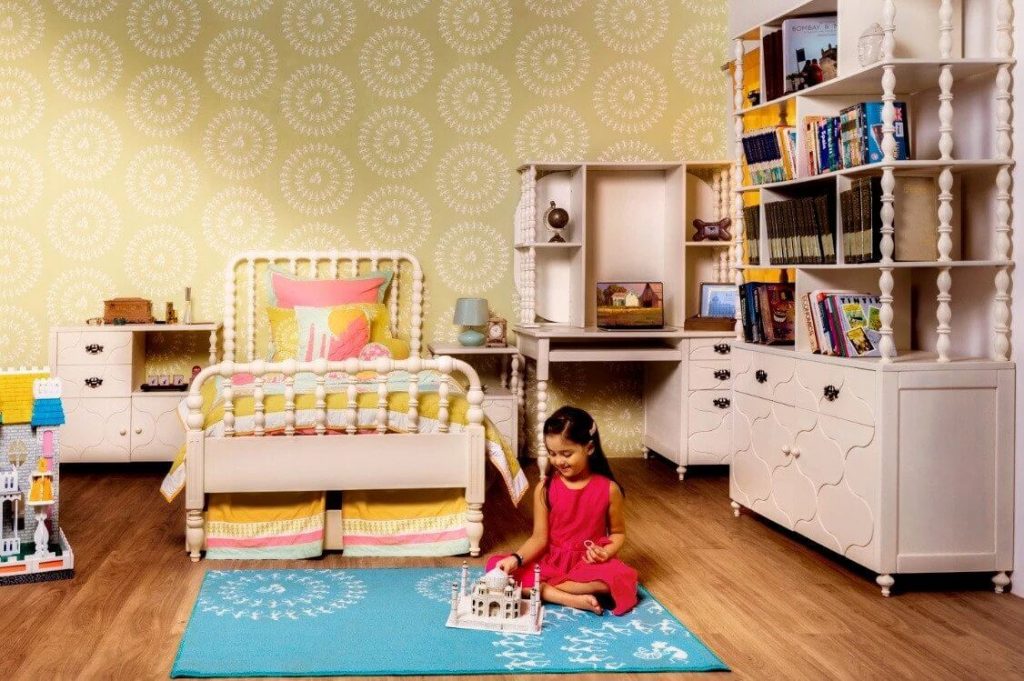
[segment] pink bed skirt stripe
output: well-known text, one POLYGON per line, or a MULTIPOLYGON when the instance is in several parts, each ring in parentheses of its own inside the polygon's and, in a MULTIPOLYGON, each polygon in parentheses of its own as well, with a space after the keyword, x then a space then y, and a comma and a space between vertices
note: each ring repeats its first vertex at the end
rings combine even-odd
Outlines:
POLYGON ((343 540, 345 545, 402 545, 439 542, 463 539, 467 537, 466 529, 462 528, 448 531, 430 533, 408 534, 393 536, 355 535, 351 534, 344 535, 343 540))
POLYGON ((273 546, 287 546, 307 543, 321 540, 323 536, 323 530, 316 530, 295 535, 251 537, 245 538, 209 537, 206 546, 217 548, 255 548, 273 546))

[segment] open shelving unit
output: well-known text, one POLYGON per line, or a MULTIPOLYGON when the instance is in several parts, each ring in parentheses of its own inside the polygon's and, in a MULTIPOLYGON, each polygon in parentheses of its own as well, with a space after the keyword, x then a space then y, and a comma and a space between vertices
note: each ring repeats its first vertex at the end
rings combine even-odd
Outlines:
POLYGON ((1013 10, 1008 0, 809 0, 734 37, 733 86, 735 270, 737 287, 771 267, 764 206, 774 201, 824 194, 835 207, 836 264, 784 265, 795 285, 795 345, 785 347, 743 343, 743 325, 737 317, 732 357, 733 439, 730 491, 734 512, 747 508, 875 572, 883 595, 889 596, 897 573, 991 572, 997 594, 1007 587, 1012 565, 1015 367, 1010 358, 1011 215, 1013 10), (765 81, 759 46, 763 36, 780 28, 786 19, 834 12, 837 24, 837 74, 835 79, 752 106, 746 94, 765 81), (803 301, 811 290, 845 290, 880 296, 878 358, 853 358, 812 353, 803 301), (882 101, 881 162, 815 175, 809 174, 803 119, 812 115, 834 116, 852 103, 882 101), (843 249, 842 201, 835 200, 857 177, 880 177, 880 261, 847 263, 843 249), (905 224, 934 229, 935 259, 896 261, 898 180, 905 175, 935 178, 935 209, 925 224, 901 217, 905 224), (795 125, 797 160, 794 179, 753 186, 744 163, 743 132, 777 125, 795 125), (862 67, 857 60, 858 38, 875 21, 882 26, 881 61, 862 67), (751 266, 744 238, 744 209, 760 206, 759 265, 751 266), (910 160, 896 160, 895 101, 906 102, 910 160))

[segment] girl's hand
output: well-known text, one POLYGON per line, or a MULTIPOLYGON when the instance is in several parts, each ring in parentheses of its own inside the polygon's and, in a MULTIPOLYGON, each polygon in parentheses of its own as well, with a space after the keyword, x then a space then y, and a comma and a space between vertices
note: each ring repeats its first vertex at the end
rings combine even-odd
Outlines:
POLYGON ((603 563, 609 560, 612 557, 605 547, 591 543, 587 548, 587 552, 585 558, 586 562, 596 564, 603 563))
POLYGON ((496 564, 496 567, 500 569, 507 574, 508 574, 518 568, 518 560, 513 556, 508 556, 496 564))

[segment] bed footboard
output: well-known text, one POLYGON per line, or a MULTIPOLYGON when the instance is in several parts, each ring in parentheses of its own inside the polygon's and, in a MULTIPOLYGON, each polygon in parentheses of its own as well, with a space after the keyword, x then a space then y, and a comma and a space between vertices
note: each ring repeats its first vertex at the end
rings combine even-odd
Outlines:
POLYGON ((203 511, 208 493, 394 489, 464 488, 467 505, 466 521, 472 556, 479 556, 483 525, 485 446, 482 403, 483 393, 478 375, 468 363, 449 357, 428 358, 297 362, 220 362, 201 371, 193 382, 187 399, 186 478, 186 546, 192 561, 199 561, 205 540, 203 511), (388 372, 404 369, 414 376, 425 370, 436 370, 444 376, 438 387, 437 433, 419 431, 419 387, 417 379, 408 381, 407 432, 382 436, 389 431, 388 372), (284 437, 267 437, 266 427, 264 381, 268 374, 284 375, 284 437), (295 376, 301 372, 315 375, 314 435, 304 436, 297 434, 295 376), (204 382, 216 376, 226 379, 221 393, 224 401, 223 436, 207 437, 201 389, 204 382), (377 403, 374 424, 376 434, 354 437, 360 430, 356 374, 369 371, 376 373, 377 403), (254 411, 252 434, 237 435, 235 429, 233 378, 241 374, 251 374, 254 411), (449 395, 454 373, 461 373, 469 382, 467 424, 457 432, 450 432, 449 395), (328 437, 328 397, 332 394, 342 395, 346 404, 343 435, 328 437), (328 390, 327 374, 340 374, 342 390, 328 390), (287 458, 279 455, 282 446, 288 450, 287 458))

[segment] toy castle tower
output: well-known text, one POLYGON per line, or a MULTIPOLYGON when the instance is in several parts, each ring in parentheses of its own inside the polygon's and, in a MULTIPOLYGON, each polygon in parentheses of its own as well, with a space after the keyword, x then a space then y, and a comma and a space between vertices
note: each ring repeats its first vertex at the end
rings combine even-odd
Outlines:
POLYGON ((461 628, 478 629, 527 634, 540 634, 544 612, 540 599, 540 564, 534 566, 534 587, 525 606, 522 597, 522 586, 511 577, 496 568, 479 578, 470 589, 468 582, 468 564, 463 562, 460 582, 452 582, 451 608, 447 626, 461 628))
POLYGON ((0 585, 5 584, 68 578, 73 575, 74 556, 58 523, 59 493, 59 430, 64 421, 60 379, 50 379, 47 369, 23 369, 0 370, 0 585))

